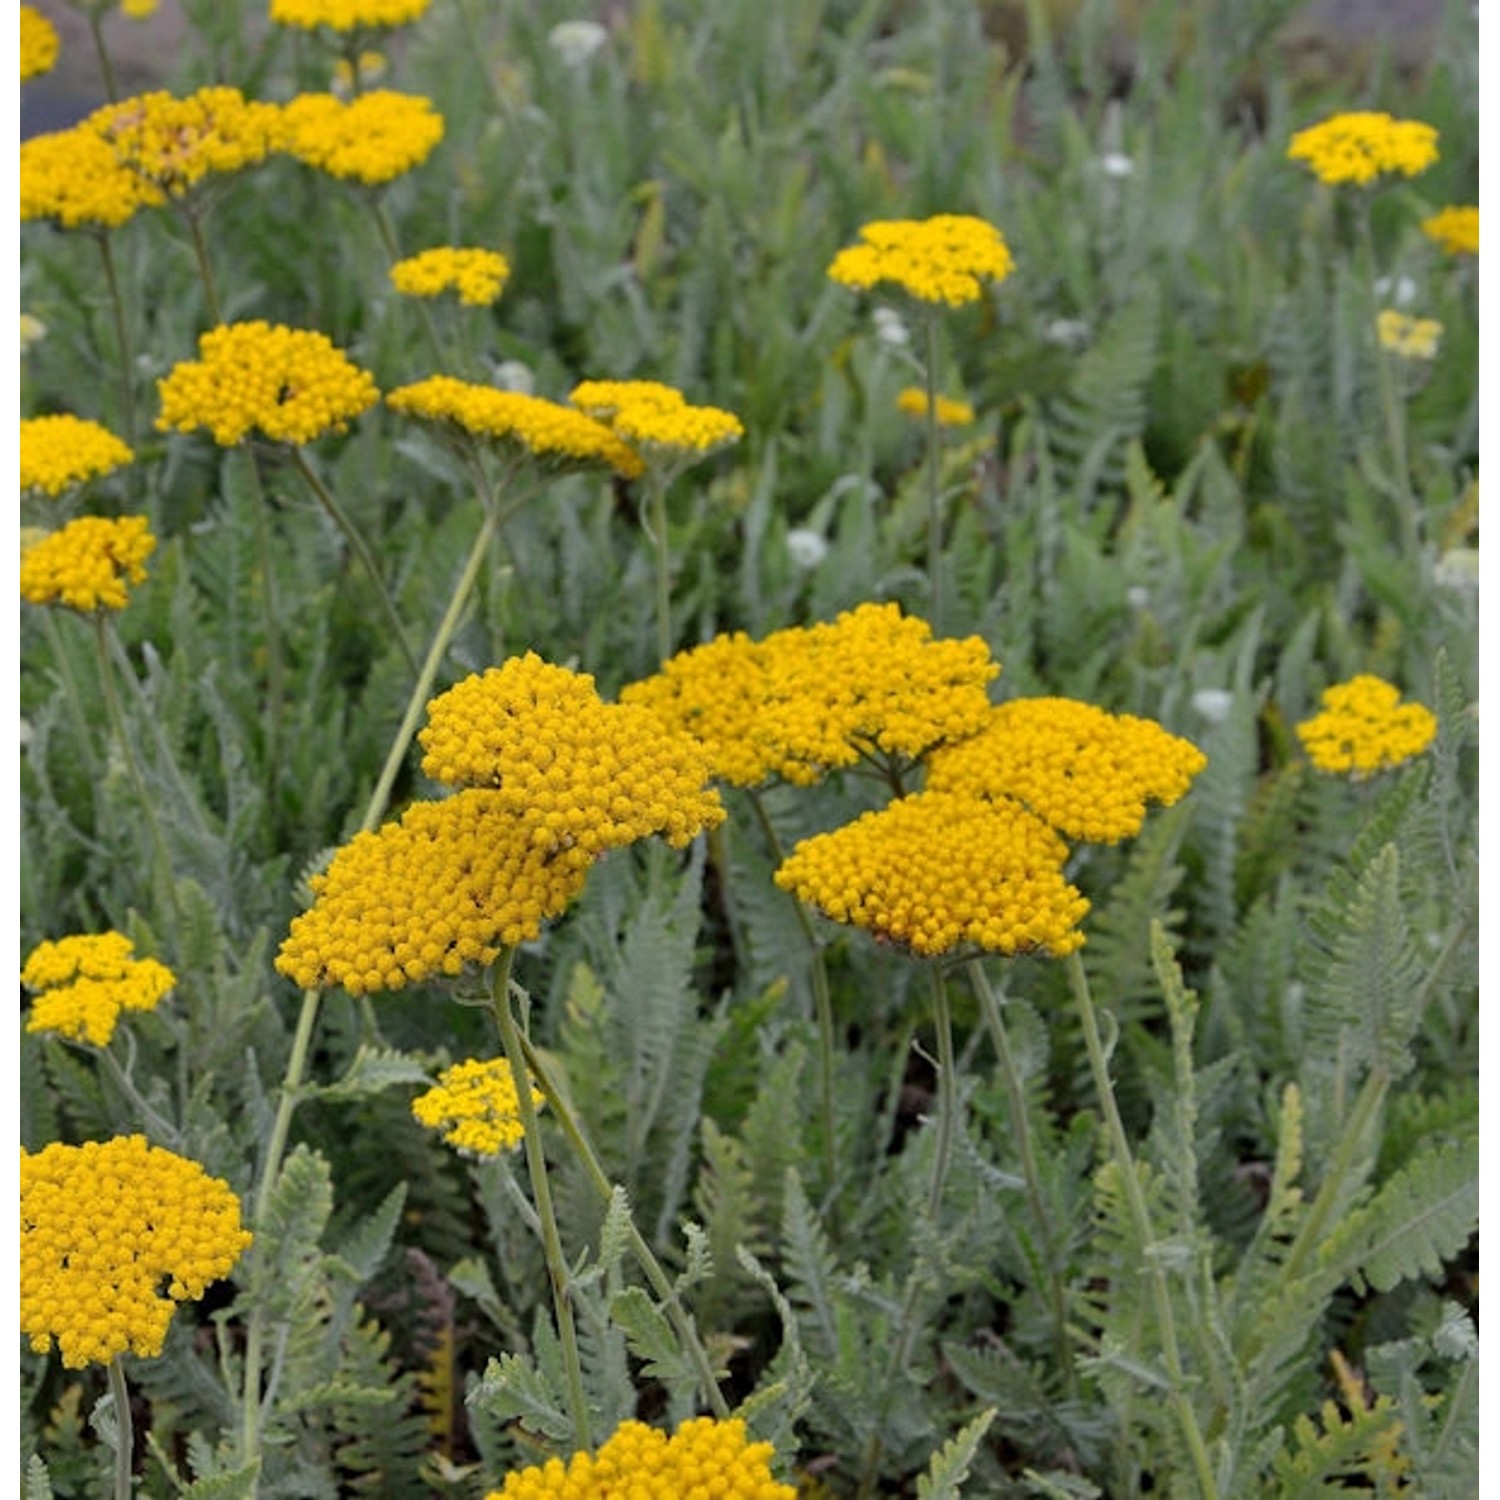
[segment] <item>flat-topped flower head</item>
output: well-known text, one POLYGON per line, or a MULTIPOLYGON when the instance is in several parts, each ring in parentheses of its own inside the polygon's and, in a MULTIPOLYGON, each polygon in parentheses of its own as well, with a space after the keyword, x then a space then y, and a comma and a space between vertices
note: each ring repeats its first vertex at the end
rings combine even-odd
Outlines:
POLYGON ((491 305, 498 299, 510 274, 510 265, 502 254, 487 249, 437 247, 396 262, 391 269, 391 281, 396 290, 404 295, 434 299, 451 290, 456 292, 461 303, 472 306, 491 305))
POLYGON ((585 381, 576 386, 568 398, 572 404, 611 426, 618 436, 647 455, 667 458, 702 457, 739 440, 744 434, 743 425, 735 415, 719 407, 690 404, 676 388, 654 381, 585 381))
POLYGON ((679 389, 661 382, 646 380, 587 380, 577 384, 569 394, 569 402, 595 419, 607 422, 626 407, 643 407, 666 411, 680 409, 688 403, 679 389))
POLYGON ((432 0, 271 0, 269 18, 274 23, 310 30, 325 27, 332 31, 345 33, 360 29, 390 28, 414 22, 424 16, 432 0))
POLYGON ((20 30, 19 39, 20 83, 51 71, 55 65, 59 50, 59 36, 51 22, 32 5, 22 4, 20 8, 20 30))
POLYGON ((1374 675, 1365 674, 1328 688, 1321 694, 1322 712, 1296 726, 1296 732, 1310 761, 1319 770, 1334 774, 1351 774, 1357 780, 1401 764, 1425 751, 1436 737, 1437 719, 1426 707, 1416 702, 1402 703, 1398 688, 1374 675))
POLYGON ((936 956, 965 946, 1009 955, 1039 953, 1062 957, 1084 942, 1078 925, 1090 904, 1063 876, 1069 850, 1057 833, 1019 803, 1003 799, 988 801, 951 793, 924 791, 895 801, 844 826, 799 843, 774 874, 775 883, 838 922, 856 926, 921 956, 936 956))
POLYGON ((20 975, 22 985, 37 993, 26 1028, 29 1033, 55 1032, 69 1039, 103 1047, 109 1044, 122 1011, 151 1011, 177 982, 171 970, 153 958, 134 958, 133 942, 122 934, 112 931, 96 935, 78 935, 41 943, 28 958, 20 975))
POLYGON ((247 100, 237 88, 212 85, 180 98, 160 90, 105 105, 84 122, 112 148, 119 162, 156 190, 170 198, 181 198, 206 178, 234 173, 256 164, 282 148, 285 137, 282 109, 278 105, 247 100))
POLYGON ((859 242, 840 251, 828 268, 830 278, 856 290, 868 290, 880 283, 891 283, 925 304, 960 306, 980 299, 985 282, 999 283, 1014 270, 1014 260, 1002 233, 982 219, 960 215, 940 215, 924 220, 877 220, 861 227, 859 242))
POLYGON ((145 561, 157 545, 145 516, 110 518, 84 516, 42 537, 23 550, 19 570, 21 598, 37 605, 57 605, 88 614, 100 609, 122 610, 128 601, 129 587, 146 579, 145 561))
POLYGON ((346 101, 331 93, 297 95, 283 108, 288 136, 285 150, 304 163, 337 178, 379 187, 423 163, 443 138, 445 122, 428 98, 379 89, 346 101))
POLYGON ((1005 798, 1020 802, 1066 837, 1110 844, 1139 833, 1150 801, 1169 806, 1182 799, 1207 759, 1193 743, 1173 735, 1153 721, 1130 715, 1116 715, 1086 703, 1055 696, 1014 700, 993 708, 983 728, 970 738, 939 749, 928 758, 927 789, 980 798, 1005 798))
POLYGON ((23 221, 47 220, 64 229, 86 229, 97 233, 121 226, 143 207, 158 206, 166 201, 164 193, 120 161, 113 147, 86 123, 66 130, 40 135, 20 144, 20 216, 23 221))
POLYGON ((395 390, 386 397, 386 404, 402 414, 456 429, 475 437, 490 440, 545 461, 567 465, 601 463, 630 479, 643 473, 642 459, 606 425, 567 405, 516 391, 506 391, 440 374, 395 390))
POLYGON ((1437 320, 1415 317, 1390 308, 1381 310, 1377 318, 1377 334, 1381 347, 1401 358, 1417 361, 1431 360, 1436 357, 1442 333, 1442 324, 1437 320))
MULTIPOLYGON (((518 1149, 524 1137, 517 1091, 507 1058, 485 1060, 468 1059, 442 1071, 435 1086, 412 1100, 412 1114, 420 1124, 440 1132, 445 1142, 466 1156, 489 1157, 518 1149)), ((533 1086, 530 1101, 538 1109, 544 1105, 545 1096, 533 1086)))
POLYGON ((428 704, 429 724, 420 732, 424 773, 449 785, 485 787, 527 824, 530 838, 539 848, 581 850, 591 857, 656 834, 677 848, 723 820, 725 810, 707 783, 711 770, 701 747, 642 707, 602 702, 589 675, 548 664, 531 652, 461 682, 428 704))
POLYGON ((1479 250, 1479 207, 1471 205, 1467 206, 1460 205, 1447 207, 1421 221, 1422 231, 1451 255, 1477 255, 1479 250))
POLYGON ((744 1420, 697 1417, 683 1422, 671 1436, 634 1419, 623 1422, 595 1453, 577 1452, 565 1463, 560 1459, 508 1473, 501 1488, 490 1492, 485 1500, 633 1500, 680 1500, 701 1495, 731 1500, 795 1500, 796 1490, 774 1479, 770 1465, 775 1452, 770 1442, 750 1442, 744 1420))
POLYGON ((58 1348, 66 1368, 109 1363, 116 1355, 159 1356, 177 1304, 202 1298, 208 1285, 227 1275, 253 1238, 241 1225, 240 1202, 224 1181, 210 1176, 199 1163, 147 1143, 142 1135, 76 1145, 53 1144, 36 1153, 20 1151, 20 1327, 36 1353, 58 1348))
MULTIPOLYGON (((939 426, 965 426, 974 423, 975 415, 972 405, 964 401, 939 394, 934 403, 936 419, 939 426)), ((896 408, 904 414, 925 420, 928 414, 928 400, 926 392, 918 387, 909 387, 902 390, 896 398, 896 408)))
POLYGON ((1365 185, 1388 173, 1414 177, 1438 160, 1436 128, 1419 121, 1399 120, 1384 112, 1343 112, 1295 134, 1288 145, 1287 158, 1305 163, 1321 182, 1331 185, 1350 184, 1365 185))
POLYGON ((287 444, 306 444, 327 433, 343 433, 350 422, 380 399, 372 375, 355 364, 323 334, 256 321, 219 326, 200 336, 198 361, 181 362, 157 384, 162 406, 156 425, 159 430, 190 432, 204 427, 221 446, 233 446, 252 435, 287 444))
POLYGON ((37 490, 54 497, 90 479, 105 476, 135 458, 131 448, 100 424, 68 413, 22 420, 20 424, 20 490, 37 490))

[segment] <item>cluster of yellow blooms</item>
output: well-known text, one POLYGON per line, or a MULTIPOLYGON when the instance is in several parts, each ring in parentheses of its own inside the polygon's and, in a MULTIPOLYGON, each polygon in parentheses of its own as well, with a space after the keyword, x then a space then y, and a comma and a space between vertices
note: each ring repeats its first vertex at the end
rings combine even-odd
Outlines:
POLYGON ((1288 145, 1287 158, 1304 162, 1319 180, 1327 185, 1366 184, 1385 174, 1416 175, 1438 161, 1437 129, 1420 121, 1399 120, 1384 112, 1343 112, 1295 134, 1288 145))
POLYGON ((21 597, 37 605, 61 605, 85 614, 100 609, 122 610, 127 602, 127 585, 145 581, 145 561, 157 545, 145 516, 128 516, 115 519, 89 516, 76 519, 25 548, 21 556, 19 574, 21 597))
POLYGON ((20 30, 19 41, 20 63, 20 79, 22 83, 49 72, 55 65, 59 50, 59 37, 51 22, 32 5, 22 4, 20 8, 20 30))
POLYGON ((981 219, 960 215, 939 215, 928 219, 875 221, 861 227, 859 243, 839 251, 827 271, 834 281, 858 290, 867 290, 879 283, 890 282, 924 303, 960 306, 980 299, 985 281, 1000 282, 1014 270, 1014 259, 1000 231, 981 219))
POLYGON ((187 432, 206 427, 220 446, 234 446, 254 432, 272 441, 293 444, 307 443, 327 432, 345 432, 348 423, 380 399, 372 377, 317 331, 296 330, 259 321, 217 326, 199 338, 200 360, 181 362, 157 384, 162 406, 156 425, 159 430, 187 432))
POLYGON ((22 420, 20 424, 20 487, 23 492, 36 489, 54 497, 93 477, 102 476, 133 460, 134 454, 126 444, 99 423, 69 414, 58 414, 22 420))
POLYGON ((592 417, 609 424, 618 436, 637 448, 666 457, 707 454, 739 440, 744 434, 743 425, 735 415, 718 407, 689 404, 679 390, 655 381, 585 381, 573 388, 568 400, 592 417))
POLYGON ((41 943, 29 956, 20 975, 22 985, 38 993, 26 1029, 31 1033, 54 1031, 65 1037, 103 1047, 110 1043, 121 1011, 151 1011, 174 986, 177 978, 167 966, 152 958, 135 959, 132 941, 116 931, 95 935, 78 935, 41 943))
POLYGON ((378 187, 424 162, 444 136, 444 120, 428 98, 379 89, 345 102, 332 93, 301 94, 285 105, 286 151, 306 164, 339 178, 378 187))
POLYGON ((48 219, 64 229, 105 230, 121 226, 143 207, 161 205, 166 199, 154 186, 122 163, 111 146, 87 122, 66 130, 40 135, 22 143, 20 151, 20 216, 23 222, 48 219))
MULTIPOLYGON (((934 404, 937 423, 941 426, 965 426, 973 423, 975 415, 972 405, 959 399, 938 395, 934 404)), ((909 387, 902 390, 896 398, 897 409, 907 415, 924 419, 928 416, 928 400, 926 392, 918 387, 909 387)))
POLYGON ((508 1474, 500 1490, 490 1492, 486 1500, 646 1500, 688 1500, 701 1496, 724 1500, 795 1500, 795 1489, 774 1479, 769 1465, 775 1451, 770 1443, 748 1441, 744 1420, 697 1417, 682 1423, 671 1437, 639 1421, 627 1420, 593 1453, 577 1452, 565 1464, 560 1458, 508 1474))
POLYGON ((1415 317, 1387 307, 1380 312, 1377 319, 1377 334, 1381 347, 1403 358, 1415 360, 1429 360, 1435 357, 1442 332, 1442 324, 1436 320, 1415 317))
POLYGON ((401 260, 391 267, 391 281, 396 290, 404 295, 434 299, 450 289, 456 290, 462 304, 477 306, 490 305, 498 299, 510 274, 510 265, 502 254, 488 249, 437 247, 401 260))
POLYGON ((1319 770, 1336 774, 1352 773, 1357 780, 1398 765, 1425 751, 1437 734, 1437 718, 1420 703, 1402 703, 1397 688, 1376 676, 1365 674, 1326 689, 1321 696, 1322 712, 1297 725, 1296 732, 1312 764, 1319 770))
MULTIPOLYGON (((412 1114, 422 1125, 441 1132, 445 1141, 462 1153, 483 1158, 519 1148, 524 1136, 514 1078, 507 1058, 487 1060, 466 1060, 442 1071, 435 1086, 412 1101, 412 1114)), ((544 1105, 544 1094, 532 1087, 532 1104, 539 1109, 544 1105)))
POLYGON ((420 18, 429 7, 431 0, 271 0, 269 18, 274 23, 312 30, 322 26, 335 31, 348 32, 360 28, 388 28, 410 23, 420 18))
POLYGON ((640 457, 606 426, 572 407, 543 398, 463 381, 451 376, 439 375, 402 387, 385 397, 388 406, 408 416, 458 427, 472 436, 512 443, 536 458, 566 462, 604 462, 626 478, 639 477, 643 467, 640 457))
POLYGON ((210 1177, 198 1163, 150 1145, 141 1135, 79 1145, 53 1144, 36 1153, 20 1152, 20 1327, 37 1353, 58 1346, 65 1368, 107 1363, 122 1352, 150 1358, 160 1355, 177 1302, 201 1299, 208 1284, 226 1276, 253 1238, 241 1225, 239 1201, 224 1181, 210 1177))
POLYGON ((1421 230, 1449 253, 1477 255, 1479 250, 1479 207, 1462 205, 1448 207, 1421 221, 1421 230))

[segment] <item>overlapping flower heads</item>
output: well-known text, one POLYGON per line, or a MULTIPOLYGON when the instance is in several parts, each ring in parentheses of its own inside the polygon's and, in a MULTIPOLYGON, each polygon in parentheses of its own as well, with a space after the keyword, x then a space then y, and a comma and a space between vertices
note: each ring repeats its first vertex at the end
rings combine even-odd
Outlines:
POLYGON ((1438 161, 1437 130, 1424 122, 1397 119, 1385 112, 1343 112, 1295 134, 1288 145, 1287 158, 1305 163, 1321 182, 1331 185, 1349 184, 1364 185, 1390 173, 1412 177, 1438 161))
POLYGON ((509 262, 499 252, 480 248, 436 247, 406 258, 393 265, 390 273, 393 286, 403 295, 427 298, 437 297, 450 290, 456 291, 460 302, 473 306, 487 306, 498 299, 510 274, 509 262))
POLYGON ((722 408, 689 404, 680 390, 654 381, 585 381, 576 386, 568 397, 572 404, 611 427, 618 436, 647 455, 658 454, 665 458, 706 455, 735 442, 744 436, 744 428, 738 417, 722 408))
POLYGON ((1421 221, 1421 228, 1425 234, 1451 255, 1477 255, 1479 250, 1479 207, 1474 205, 1456 205, 1445 208, 1421 221))
POLYGON ((923 220, 890 220, 870 222, 861 228, 859 242, 840 251, 828 267, 829 278, 859 291, 884 283, 892 284, 925 304, 959 306, 979 300, 986 282, 1002 282, 1014 268, 1013 257, 1001 232, 983 220, 969 216, 947 214, 923 220))
POLYGON ((323 27, 339 32, 348 32, 360 29, 390 28, 411 23, 421 18, 430 6, 432 0, 270 0, 269 19, 274 23, 311 30, 323 27))
MULTIPOLYGON (((467 1156, 486 1157, 517 1149, 525 1138, 514 1077, 506 1058, 484 1060, 469 1059, 442 1070, 435 1086, 413 1099, 412 1114, 420 1124, 440 1132, 445 1142, 467 1156)), ((542 1108, 546 1097, 533 1086, 531 1093, 533 1107, 542 1108)))
POLYGON ((20 421, 20 490, 39 490, 54 497, 89 479, 105 475, 133 460, 134 454, 126 444, 99 423, 69 414, 56 414, 20 421))
POLYGON ((299 160, 334 177, 376 187, 384 184, 425 162, 444 136, 444 120, 428 98, 378 89, 346 102, 331 93, 297 95, 283 108, 287 132, 286 150, 299 160))
POLYGON ((160 1355, 177 1303, 201 1298, 209 1284, 226 1276, 253 1238, 241 1225, 239 1201, 224 1181, 209 1176, 198 1163, 147 1143, 141 1135, 79 1145, 53 1144, 36 1153, 20 1152, 20 1327, 34 1351, 45 1352, 56 1345, 67 1369, 106 1363, 123 1352, 149 1358, 160 1355))
POLYGON ((1398 688, 1378 677, 1366 673, 1326 689, 1321 696, 1322 712, 1297 725, 1296 732, 1313 766, 1331 774, 1351 774, 1358 779, 1401 764, 1426 750, 1437 734, 1437 720, 1430 710, 1416 702, 1403 703, 1398 688))
POLYGON ((59 605, 87 614, 99 609, 120 610, 127 604, 129 587, 146 579, 145 561, 157 545, 145 516, 111 518, 84 516, 40 538, 22 551, 19 573, 21 598, 37 605, 59 605))
POLYGON ((51 1032, 99 1047, 108 1046, 122 1011, 151 1011, 176 984, 176 977, 167 966, 152 958, 136 958, 132 941, 116 931, 95 935, 77 935, 41 943, 28 957, 20 975, 22 985, 37 992, 26 1027, 29 1033, 51 1032))
POLYGON ((23 221, 47 220, 66 230, 82 229, 100 232, 124 225, 140 208, 164 204, 165 196, 152 184, 122 163, 112 146, 86 122, 66 130, 44 134, 23 142, 20 151, 20 216, 23 221))

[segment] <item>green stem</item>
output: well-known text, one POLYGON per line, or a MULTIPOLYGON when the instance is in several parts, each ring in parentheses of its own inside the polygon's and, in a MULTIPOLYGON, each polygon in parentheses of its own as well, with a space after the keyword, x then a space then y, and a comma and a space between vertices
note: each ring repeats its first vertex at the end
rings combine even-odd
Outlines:
POLYGON ((569 1407, 574 1429, 574 1448, 592 1452, 589 1412, 583 1384, 580 1356, 570 1297, 570 1276, 553 1207, 545 1159, 521 1037, 510 1006, 509 979, 514 949, 505 948, 491 971, 491 1008, 512 1073, 524 1136, 523 1144, 541 1231, 541 1237, 567 1379, 569 1407))
POLYGON ((1173 1410, 1191 1458, 1202 1500, 1217 1500, 1218 1488, 1201 1429, 1188 1396, 1166 1274, 1153 1252, 1157 1242, 1109 1074, 1087 976, 1076 950, 1063 960, 1079 1012, 1092 1074, 1136 1236, 1141 1245, 1168 1376, 1173 1410))
POLYGON ((84 768, 91 786, 97 787, 100 782, 99 762, 94 747, 92 729, 84 710, 85 700, 71 660, 59 629, 55 611, 49 607, 40 611, 45 632, 62 681, 63 693, 68 711, 73 718, 84 768))
POLYGON ((928 496, 927 563, 930 597, 930 623, 935 635, 941 634, 943 616, 941 482, 940 456, 941 444, 937 402, 938 343, 936 318, 930 313, 923 316, 926 407, 926 463, 928 496))
POLYGON ((258 453, 251 447, 245 452, 251 479, 253 520, 261 577, 261 597, 266 649, 267 689, 265 758, 268 807, 275 809, 278 801, 274 794, 277 780, 285 705, 285 678, 281 636, 276 607, 275 577, 276 573, 271 542, 269 508, 258 453))
POLYGON ((102 16, 98 7, 88 9, 88 18, 90 29, 101 71, 101 77, 106 99, 110 103, 116 103, 119 97, 116 79, 109 53, 104 41, 102 29, 102 16))
MULTIPOLYGON (((364 195, 386 254, 389 268, 403 258, 397 237, 377 191, 372 190, 364 195)), ((421 297, 402 299, 415 304, 430 349, 439 370, 447 368, 452 362, 439 334, 426 300, 421 297)))
POLYGON ((419 667, 408 643, 390 595, 367 543, 350 518, 308 462, 300 447, 294 445, 290 450, 294 464, 358 558, 372 582, 394 640, 414 677, 419 674, 419 667))
POLYGON ((649 472, 647 478, 650 523, 647 529, 654 548, 656 568, 656 603, 658 646, 660 661, 664 666, 672 654, 671 599, 671 581, 665 480, 659 473, 649 472))
POLYGON ((119 357, 121 375, 123 440, 133 451, 136 445, 136 414, 135 410, 133 356, 115 262, 108 232, 102 232, 94 237, 99 247, 119 357))
POLYGON ((206 243, 203 236, 199 213, 195 207, 184 204, 182 212, 187 225, 205 296, 205 306, 210 326, 218 326, 221 322, 220 305, 206 243))
POLYGON ((114 1500, 129 1500, 132 1490, 133 1426, 130 1410, 129 1393, 123 1369, 122 1356, 117 1354, 110 1359, 108 1367, 108 1383, 113 1405, 116 1427, 116 1440, 114 1470, 114 1500))

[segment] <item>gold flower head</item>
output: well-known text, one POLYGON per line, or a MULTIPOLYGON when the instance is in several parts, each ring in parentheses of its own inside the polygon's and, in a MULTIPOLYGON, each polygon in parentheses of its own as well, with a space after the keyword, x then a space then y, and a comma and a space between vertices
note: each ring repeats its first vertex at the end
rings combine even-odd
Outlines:
POLYGON ((879 283, 890 282, 925 304, 957 306, 979 300, 985 282, 1002 282, 1014 268, 1014 260, 1002 233, 982 219, 960 215, 940 215, 924 220, 874 221, 862 227, 859 242, 840 251, 827 270, 831 279, 857 290, 868 290, 879 283))
POLYGON ((121 1012, 152 1010, 177 982, 173 972, 155 959, 133 957, 133 942, 122 934, 112 931, 97 935, 78 935, 41 943, 29 956, 20 975, 23 986, 39 992, 26 1027, 28 1033, 51 1032, 101 1048, 109 1045, 121 1012))
POLYGON ((1437 734, 1437 718, 1420 703, 1401 703, 1399 689, 1376 676, 1365 674, 1328 688, 1321 694, 1322 711, 1295 728, 1311 763, 1319 770, 1334 774, 1351 773, 1356 780, 1401 764, 1426 750, 1437 734))
POLYGON ((69 414, 58 414, 23 420, 20 424, 20 486, 23 491, 37 489, 53 497, 91 478, 100 477, 133 460, 133 451, 122 441, 98 423, 69 414))
MULTIPOLYGON (((484 1157, 518 1149, 524 1137, 517 1092, 508 1059, 502 1058, 487 1060, 465 1060, 442 1071, 435 1086, 412 1100, 412 1114, 420 1124, 440 1132, 447 1143, 465 1155, 484 1157)), ((543 1107, 545 1096, 533 1086, 531 1096, 533 1107, 543 1107)))
POLYGON ((499 298, 510 273, 509 263, 501 253, 485 249, 437 247, 399 261, 390 269, 391 281, 396 290, 405 295, 432 299, 454 289, 463 304, 474 306, 491 305, 499 298))
POLYGON ((1479 250, 1479 207, 1474 205, 1464 206, 1460 205, 1445 208, 1420 222, 1423 232, 1451 255, 1477 255, 1479 250))
POLYGON ((31 4, 21 4, 20 9, 20 79, 22 83, 51 71, 55 64, 59 50, 59 36, 51 22, 31 4))
POLYGON ((411 23, 421 18, 429 7, 431 0, 271 0, 269 18, 274 23, 312 30, 322 27, 338 32, 349 32, 359 29, 390 28, 411 23))
POLYGON ((1363 185, 1389 173, 1412 177, 1438 161, 1437 129, 1420 121, 1397 120, 1386 112, 1344 112, 1294 134, 1287 149, 1288 159, 1304 162, 1321 182, 1331 185, 1350 184, 1363 185))
POLYGON ((146 580, 145 562, 157 545, 145 516, 129 516, 113 519, 85 515, 54 531, 24 549, 19 565, 21 598, 38 605, 59 605, 86 614, 102 609, 123 610, 128 600, 128 586, 146 580))
POLYGON ((47 220, 64 229, 83 229, 99 232, 121 226, 143 207, 158 206, 167 201, 162 191, 123 163, 111 145, 86 122, 67 130, 41 135, 23 142, 20 149, 20 216, 22 221, 47 220))
POLYGON ((377 89, 346 102, 331 93, 299 94, 284 107, 289 153, 306 164, 335 177, 374 186, 382 185, 423 163, 442 140, 445 122, 428 98, 377 89))

